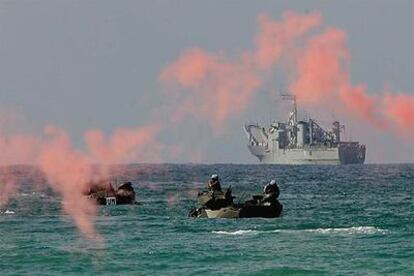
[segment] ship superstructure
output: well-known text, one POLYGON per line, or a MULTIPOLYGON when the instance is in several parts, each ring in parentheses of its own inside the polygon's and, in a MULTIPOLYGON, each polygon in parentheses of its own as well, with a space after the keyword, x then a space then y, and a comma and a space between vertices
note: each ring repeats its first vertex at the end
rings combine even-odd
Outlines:
POLYGON ((314 119, 302 120, 298 120, 296 97, 292 95, 283 95, 283 97, 292 100, 292 109, 289 113, 288 122, 280 122, 274 121, 268 128, 263 127, 258 124, 246 124, 244 128, 248 137, 248 147, 251 153, 258 158, 260 162, 272 164, 363 164, 365 160, 366 147, 358 142, 341 141, 341 131, 344 127, 337 121, 333 121, 331 129, 327 130, 322 127, 314 119))

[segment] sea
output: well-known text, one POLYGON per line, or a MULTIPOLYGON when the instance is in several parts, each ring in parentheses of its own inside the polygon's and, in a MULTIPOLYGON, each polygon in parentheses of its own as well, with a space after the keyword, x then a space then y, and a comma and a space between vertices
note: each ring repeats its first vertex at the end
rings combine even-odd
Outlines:
POLYGON ((13 172, 23 183, 15 195, 7 204, 0 207, 0 275, 212 275, 414 275, 414 164, 380 165, 303 166, 214 164, 210 165, 192 164, 133 164, 116 166, 110 178, 115 182, 132 181, 140 205, 100 206, 95 219, 95 227, 103 239, 100 243, 89 239, 80 234, 69 215, 62 211, 60 197, 44 185, 45 180, 30 168, 22 167, 14 168, 13 172), (196 203, 197 192, 205 188, 210 175, 215 173, 219 174, 223 188, 231 186, 237 202, 243 202, 255 194, 260 194, 264 185, 271 179, 276 179, 281 191, 279 199, 284 208, 281 218, 217 219, 189 218, 188 213, 196 203))

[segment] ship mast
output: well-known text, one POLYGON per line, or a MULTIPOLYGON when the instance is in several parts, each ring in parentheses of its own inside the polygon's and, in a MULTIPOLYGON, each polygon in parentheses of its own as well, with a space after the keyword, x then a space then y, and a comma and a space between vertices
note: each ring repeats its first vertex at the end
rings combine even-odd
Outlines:
POLYGON ((289 118, 291 121, 292 125, 296 125, 298 120, 297 114, 297 110, 296 95, 288 94, 280 94, 281 98, 287 100, 291 100, 292 102, 292 110, 289 117, 291 118, 289 118))
POLYGON ((292 95, 293 112, 293 117, 295 125, 296 124, 298 120, 297 115, 297 109, 296 96, 294 95, 292 95))
POLYGON ((292 102, 293 108, 289 115, 288 122, 289 133, 289 137, 290 143, 289 142, 290 147, 295 147, 297 143, 297 125, 298 121, 297 110, 296 96, 291 94, 281 94, 281 98, 287 100, 291 100, 292 102))

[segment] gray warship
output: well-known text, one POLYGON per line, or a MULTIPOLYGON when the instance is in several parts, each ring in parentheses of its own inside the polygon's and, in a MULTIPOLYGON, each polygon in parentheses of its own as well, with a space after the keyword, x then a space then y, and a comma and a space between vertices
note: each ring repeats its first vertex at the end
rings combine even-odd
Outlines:
POLYGON ((348 141, 341 141, 341 130, 345 128, 338 121, 334 121, 330 130, 323 129, 318 122, 312 119, 304 120, 298 120, 296 97, 293 95, 282 95, 282 99, 287 99, 292 101, 292 109, 289 115, 287 122, 279 122, 275 121, 266 128, 257 124, 245 124, 244 129, 248 138, 248 148, 252 154, 258 158, 261 163, 270 164, 327 164, 331 165, 338 164, 363 164, 365 160, 366 147, 358 142, 348 141))

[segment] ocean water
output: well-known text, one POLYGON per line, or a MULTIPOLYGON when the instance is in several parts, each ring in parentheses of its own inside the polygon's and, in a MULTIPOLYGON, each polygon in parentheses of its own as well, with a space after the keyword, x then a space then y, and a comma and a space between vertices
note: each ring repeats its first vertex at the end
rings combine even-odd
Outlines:
POLYGON ((0 207, 0 275, 38 274, 47 275, 68 274, 179 275, 280 275, 325 274, 329 275, 358 274, 383 274, 414 275, 414 165, 287 166, 239 165, 131 165, 119 167, 112 177, 120 181, 127 180, 132 181, 141 205, 100 207, 96 220, 96 228, 105 240, 100 245, 81 236, 68 215, 63 214, 60 208, 60 198, 42 186, 43 178, 27 168, 15 169, 15 173, 25 183, 14 199, 5 206, 0 207), (280 200, 284 207, 283 217, 274 219, 196 219, 187 217, 189 209, 195 204, 195 193, 203 188, 211 173, 219 173, 224 187, 231 185, 237 200, 245 200, 252 194, 260 192, 265 182, 273 177, 278 180, 281 191, 280 200))

